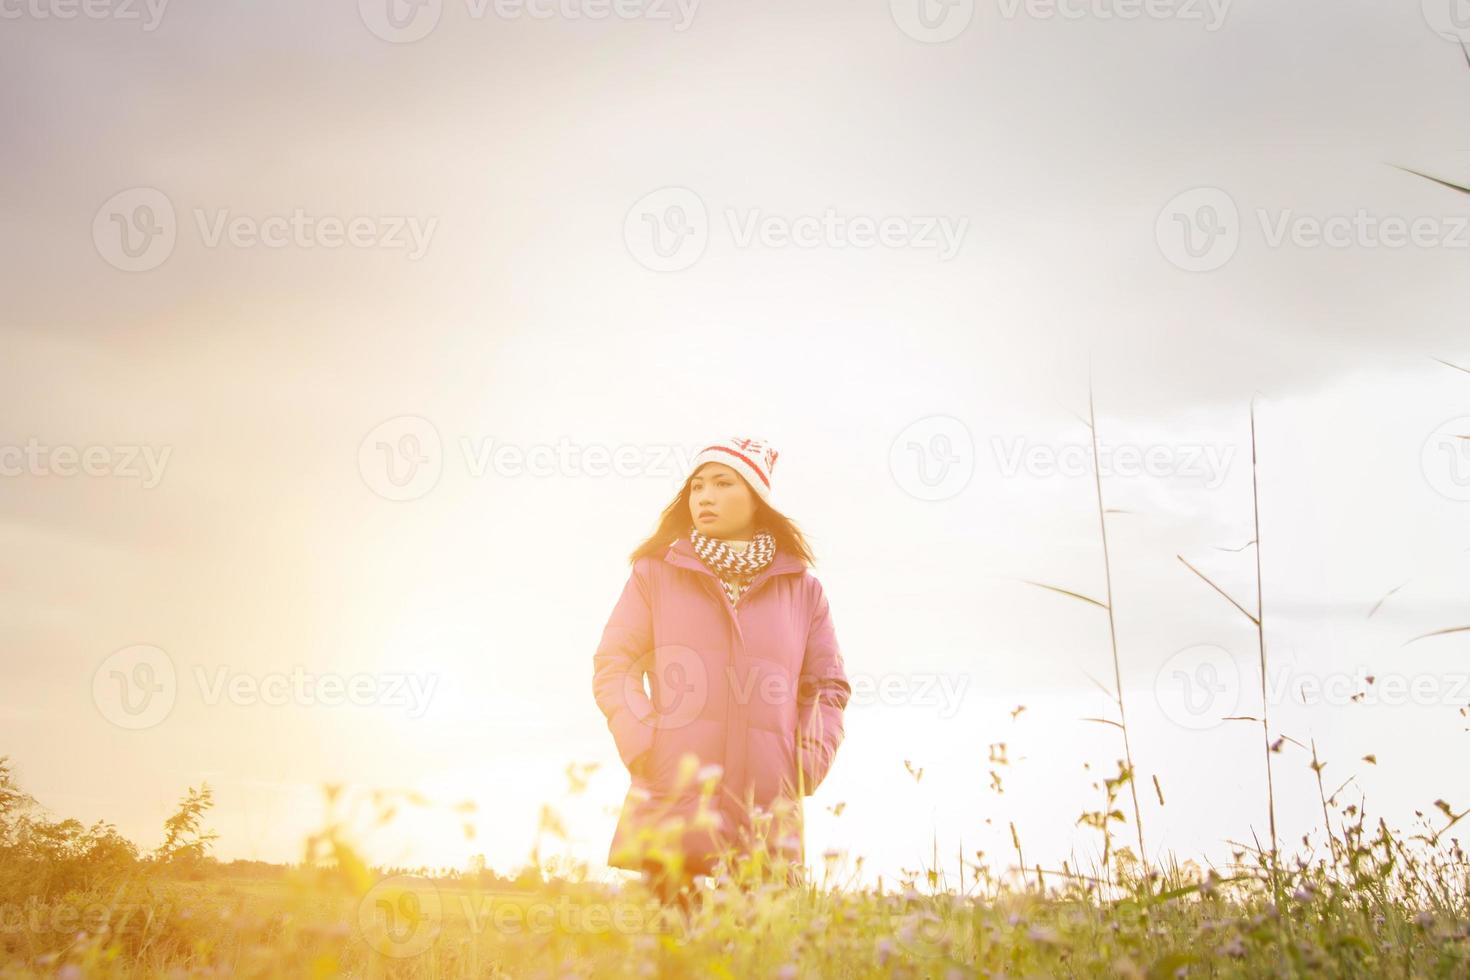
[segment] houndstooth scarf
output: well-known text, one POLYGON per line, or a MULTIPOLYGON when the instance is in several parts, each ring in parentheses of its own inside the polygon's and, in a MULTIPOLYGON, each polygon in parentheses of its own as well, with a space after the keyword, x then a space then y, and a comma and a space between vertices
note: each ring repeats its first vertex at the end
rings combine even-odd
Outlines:
POLYGON ((745 552, 736 552, 720 539, 705 536, 696 528, 691 528, 690 539, 696 554, 719 578, 732 604, 737 604, 757 573, 771 563, 775 551, 775 539, 767 529, 758 529, 745 552))

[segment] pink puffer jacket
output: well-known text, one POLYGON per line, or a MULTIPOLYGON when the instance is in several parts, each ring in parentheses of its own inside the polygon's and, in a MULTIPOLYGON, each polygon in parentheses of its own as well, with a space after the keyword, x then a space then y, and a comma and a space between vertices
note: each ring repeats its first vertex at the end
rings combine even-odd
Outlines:
POLYGON ((609 865, 637 871, 646 861, 648 830, 668 827, 687 874, 711 874, 722 843, 748 853, 757 821, 769 852, 804 862, 800 798, 813 793, 827 775, 843 737, 843 714, 851 694, 823 588, 801 560, 779 549, 734 606, 713 571, 699 559, 687 537, 680 537, 660 557, 642 557, 635 563, 594 655, 594 696, 633 779, 608 854, 609 865), (643 687, 643 674, 649 674, 652 700, 643 687), (708 815, 697 820, 702 795, 708 815))

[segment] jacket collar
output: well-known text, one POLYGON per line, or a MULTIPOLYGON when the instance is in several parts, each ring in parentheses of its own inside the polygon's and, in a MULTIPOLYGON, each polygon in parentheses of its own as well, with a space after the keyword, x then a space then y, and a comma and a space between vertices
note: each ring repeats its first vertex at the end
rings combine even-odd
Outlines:
MULTIPOLYGON (((690 538, 686 535, 675 540, 665 552, 664 560, 678 567, 705 574, 712 578, 718 579, 718 575, 702 561, 694 550, 690 538)), ((769 565, 758 574, 751 584, 766 577, 782 574, 798 573, 804 570, 805 566, 800 560, 784 551, 778 546, 769 565)))

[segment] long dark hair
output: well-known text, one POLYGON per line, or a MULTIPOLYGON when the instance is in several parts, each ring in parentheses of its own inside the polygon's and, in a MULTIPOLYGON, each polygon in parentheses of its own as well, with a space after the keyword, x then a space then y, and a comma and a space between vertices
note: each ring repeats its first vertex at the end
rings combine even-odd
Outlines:
MULTIPOLYGON (((688 535, 693 526, 688 507, 688 493, 695 473, 691 473, 672 500, 662 511, 655 531, 634 550, 629 558, 630 565, 645 556, 661 556, 666 548, 677 538, 688 535)), ((803 533, 794 521, 773 507, 758 494, 751 490, 755 505, 753 523, 755 527, 769 530, 779 551, 787 553, 809 566, 815 563, 814 555, 803 533)), ((743 476, 737 475, 749 487, 743 476)))

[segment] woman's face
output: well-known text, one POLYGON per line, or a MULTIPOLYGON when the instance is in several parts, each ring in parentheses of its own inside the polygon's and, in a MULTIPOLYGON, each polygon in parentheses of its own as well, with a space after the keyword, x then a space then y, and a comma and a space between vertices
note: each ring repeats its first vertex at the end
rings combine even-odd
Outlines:
POLYGON ((747 539, 753 535, 753 524, 756 507, 755 495, 741 477, 731 467, 716 463, 707 463, 699 468, 691 480, 688 499, 690 515, 694 525, 704 536, 722 538, 747 539))

